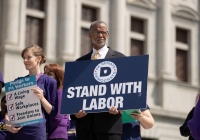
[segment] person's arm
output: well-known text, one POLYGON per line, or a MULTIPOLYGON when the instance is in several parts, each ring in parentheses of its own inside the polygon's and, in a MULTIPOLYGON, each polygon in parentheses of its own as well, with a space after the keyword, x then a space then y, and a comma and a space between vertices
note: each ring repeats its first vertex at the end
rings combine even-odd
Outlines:
POLYGON ((58 101, 57 88, 57 84, 56 80, 52 79, 55 81, 49 83, 49 88, 48 86, 49 90, 50 98, 49 104, 50 103, 52 107, 50 112, 50 116, 53 117, 55 117, 57 115, 58 111, 58 101))
POLYGON ((45 93, 46 91, 47 96, 50 96, 50 100, 48 101, 43 95, 43 90, 39 88, 40 87, 34 88, 32 89, 36 95, 37 95, 40 100, 42 105, 45 110, 51 117, 55 117, 57 115, 58 111, 58 102, 57 89, 57 85, 56 81, 52 78, 49 82, 49 83, 45 85, 48 86, 44 89, 46 89, 45 93))
POLYGON ((43 94, 43 90, 38 87, 36 88, 32 88, 33 92, 37 95, 40 100, 42 105, 47 113, 50 114, 50 113, 52 109, 52 105, 44 98, 43 94))
POLYGON ((200 130, 200 118, 199 120, 200 112, 200 100, 198 100, 198 104, 197 102, 195 109, 194 110, 193 118, 190 120, 189 120, 187 124, 190 130, 192 136, 195 140, 199 140, 200 138, 200 132, 199 134, 200 130))
POLYGON ((21 128, 22 127, 17 128, 12 125, 9 120, 8 114, 6 112, 5 117, 5 122, 6 130, 12 133, 18 133, 18 132, 21 128))
POLYGON ((3 84, 0 80, 0 93, 1 93, 3 86, 3 84))
POLYGON ((138 120, 144 129, 151 129, 149 128, 153 127, 154 123, 154 120, 148 108, 147 110, 146 110, 142 112, 139 110, 138 109, 138 113, 134 113, 131 115, 134 119, 138 120))
POLYGON ((179 131, 180 129, 180 133, 181 135, 186 137, 191 135, 190 131, 187 125, 187 122, 191 119, 192 119, 194 111, 194 107, 189 113, 185 121, 181 127, 180 125, 179 131))
POLYGON ((4 86, 4 81, 1 71, 0 72, 0 95, 2 90, 2 89, 4 86))
POLYGON ((40 99, 42 105, 47 113, 50 114, 52 110, 52 105, 43 97, 44 98, 40 99))

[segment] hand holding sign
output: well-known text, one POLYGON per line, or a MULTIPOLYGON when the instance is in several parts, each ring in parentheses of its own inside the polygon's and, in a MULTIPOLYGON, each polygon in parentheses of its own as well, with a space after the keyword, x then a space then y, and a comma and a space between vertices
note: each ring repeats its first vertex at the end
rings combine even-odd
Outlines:
POLYGON ((109 113, 115 115, 120 113, 121 115, 122 113, 122 112, 118 110, 117 111, 117 107, 113 106, 109 109, 109 113))
POLYGON ((84 112, 86 111, 81 110, 76 114, 74 115, 78 118, 81 118, 85 116, 86 115, 88 114, 84 112))
POLYGON ((18 133, 18 132, 21 128, 22 127, 17 128, 15 127, 11 124, 6 124, 5 127, 6 125, 6 130, 12 133, 18 133))
POLYGON ((33 91, 35 95, 37 95, 40 100, 42 100, 44 98, 43 91, 43 90, 38 87, 30 89, 33 91))
POLYGON ((144 116, 142 112, 140 110, 136 110, 138 111, 136 112, 131 113, 131 117, 139 121, 140 121, 140 119, 144 116))

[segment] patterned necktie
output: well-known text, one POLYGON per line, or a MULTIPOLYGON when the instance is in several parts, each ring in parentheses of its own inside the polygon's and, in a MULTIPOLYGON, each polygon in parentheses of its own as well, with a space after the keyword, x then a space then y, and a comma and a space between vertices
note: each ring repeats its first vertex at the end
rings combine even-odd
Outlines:
POLYGON ((98 55, 99 53, 100 52, 96 51, 92 59, 93 60, 97 60, 98 59, 98 55))

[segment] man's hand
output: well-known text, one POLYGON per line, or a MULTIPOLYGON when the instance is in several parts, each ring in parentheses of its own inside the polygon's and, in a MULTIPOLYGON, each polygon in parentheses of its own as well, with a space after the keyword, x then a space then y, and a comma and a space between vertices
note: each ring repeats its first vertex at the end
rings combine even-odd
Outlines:
POLYGON ((109 113, 115 115, 120 113, 121 115, 122 113, 122 111, 117 110, 117 107, 113 106, 109 109, 109 113))
POLYGON ((88 114, 84 112, 86 111, 81 110, 76 114, 74 115, 78 118, 81 118, 87 115, 88 114))

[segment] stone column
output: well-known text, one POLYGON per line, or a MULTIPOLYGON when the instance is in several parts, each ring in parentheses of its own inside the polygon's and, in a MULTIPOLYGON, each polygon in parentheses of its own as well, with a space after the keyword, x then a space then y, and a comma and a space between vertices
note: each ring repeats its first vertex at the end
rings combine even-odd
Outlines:
POLYGON ((20 23, 22 14, 21 13, 21 6, 23 2, 22 0, 2 0, 2 26, 1 39, 0 58, 0 68, 4 75, 4 80, 5 78, 7 82, 13 80, 21 75, 23 75, 27 74, 26 68, 25 70, 24 68, 23 61, 20 54, 21 54, 22 48, 20 45, 21 25, 20 23))
POLYGON ((172 27, 171 19, 172 21, 171 12, 171 5, 170 0, 160 0, 159 3, 160 10, 159 13, 159 25, 157 29, 159 30, 158 37, 158 58, 159 75, 163 77, 164 76, 165 78, 165 76, 169 77, 173 75, 173 69, 172 65, 175 65, 174 61, 172 60, 173 58, 173 52, 172 54, 174 48, 172 45, 172 41, 173 41, 171 37, 172 27))
POLYGON ((3 7, 2 16, 3 14, 2 27, 2 46, 7 45, 18 45, 19 41, 19 28, 20 6, 20 0, 3 0, 2 7, 3 7))
POLYGON ((75 7, 74 0, 59 0, 59 20, 60 23, 57 25, 59 25, 58 30, 59 35, 58 36, 58 41, 59 53, 58 51, 59 57, 59 61, 69 61, 73 57, 75 45, 74 47, 74 35, 75 17, 75 7))
POLYGON ((114 49, 122 53, 126 52, 125 51, 125 32, 125 11, 126 1, 124 0, 110 0, 110 18, 109 29, 108 29, 110 33, 109 40, 109 46, 114 49))
POLYGON ((48 59, 48 61, 51 61, 55 59, 56 57, 56 52, 57 48, 56 43, 56 29, 57 15, 56 17, 57 13, 57 1, 53 0, 47 0, 47 5, 46 20, 45 41, 44 39, 45 43, 46 55, 48 59))

